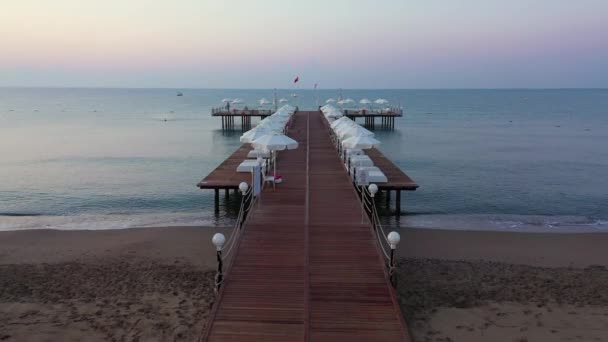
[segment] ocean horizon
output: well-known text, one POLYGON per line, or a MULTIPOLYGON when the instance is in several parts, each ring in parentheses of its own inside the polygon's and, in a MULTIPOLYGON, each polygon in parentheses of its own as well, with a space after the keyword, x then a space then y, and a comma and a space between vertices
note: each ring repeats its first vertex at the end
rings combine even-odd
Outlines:
MULTIPOLYGON (((227 226, 234 222, 238 210, 237 196, 220 197, 219 211, 215 209, 212 191, 200 191, 195 185, 239 146, 240 129, 226 132, 221 130, 221 120, 210 116, 211 108, 221 105, 222 98, 242 98, 247 106, 256 107, 260 98, 272 99, 273 89, 118 88, 42 88, 0 87, 0 230, 41 229, 106 229, 155 226, 227 226)), ((585 232, 608 231, 608 137, 608 89, 343 89, 341 95, 357 100, 383 98, 404 108, 405 116, 396 120, 395 130, 376 130, 376 136, 382 143, 380 150, 411 176, 421 187, 416 191, 402 193, 404 215, 397 217, 385 210, 383 219, 386 226, 472 230, 539 232, 585 232)), ((278 95, 303 109, 314 109, 328 98, 338 96, 338 89, 293 89, 277 89, 278 95)))

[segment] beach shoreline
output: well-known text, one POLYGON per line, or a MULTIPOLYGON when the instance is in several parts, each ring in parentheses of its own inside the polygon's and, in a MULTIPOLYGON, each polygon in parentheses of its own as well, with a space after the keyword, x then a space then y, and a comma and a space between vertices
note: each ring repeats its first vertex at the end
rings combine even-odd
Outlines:
MULTIPOLYGON (((215 251, 210 241, 215 232, 227 232, 228 228, 206 227, 159 227, 110 230, 32 230, 0 232, 0 334, 6 341, 31 340, 62 340, 66 341, 119 339, 164 340, 192 340, 201 332, 212 304, 215 251)), ((400 229, 402 238, 398 251, 400 262, 398 292, 405 315, 416 341, 443 339, 484 341, 483 336, 495 336, 496 341, 512 341, 516 338, 572 337, 603 338, 608 331, 608 301, 602 293, 596 299, 592 292, 607 280, 608 252, 601 248, 608 243, 608 234, 549 234, 410 229, 400 229), (585 275, 585 291, 571 292, 559 303, 553 298, 561 293, 560 283, 570 284, 581 274, 585 275), (575 333, 579 327, 592 327, 589 334, 575 333), (554 328, 567 318, 571 327, 554 328), (558 280, 548 285, 537 280, 547 278, 558 280)))

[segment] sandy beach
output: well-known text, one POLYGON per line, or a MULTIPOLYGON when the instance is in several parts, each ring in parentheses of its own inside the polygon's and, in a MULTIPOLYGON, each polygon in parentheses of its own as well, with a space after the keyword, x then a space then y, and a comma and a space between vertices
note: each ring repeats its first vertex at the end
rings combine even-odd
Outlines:
POLYGON ((608 341, 608 330, 608 251, 605 247, 608 242, 608 234, 553 234, 415 229, 403 229, 399 255, 398 292, 403 311, 416 341, 503 341, 507 342, 542 341, 608 341))
MULTIPOLYGON (((168 227, 97 231, 68 231, 38 230, 0 232, 0 341, 99 341, 114 340, 167 341, 196 339, 206 321, 213 298, 214 251, 210 243, 211 236, 222 229, 191 227, 168 227)), ((402 307, 416 341, 608 341, 608 270, 608 251, 602 247, 608 245, 608 234, 536 234, 403 229, 399 251, 400 263, 398 286, 402 307)))

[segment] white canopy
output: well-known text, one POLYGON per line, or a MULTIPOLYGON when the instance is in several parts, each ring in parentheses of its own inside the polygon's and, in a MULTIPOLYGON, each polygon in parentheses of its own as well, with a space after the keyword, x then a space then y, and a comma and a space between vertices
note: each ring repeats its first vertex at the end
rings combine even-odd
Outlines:
POLYGON ((342 141, 342 145, 344 148, 359 149, 370 149, 376 147, 380 145, 380 141, 371 136, 353 136, 349 138, 342 141))
POLYGON ((370 104, 372 103, 369 99, 365 98, 363 99, 362 99, 358 102, 361 104, 370 104))
POLYGON ((366 129, 359 125, 354 125, 346 129, 342 130, 341 129, 339 134, 338 135, 341 139, 345 139, 356 136, 369 136, 373 137, 374 133, 366 129))
POLYGON ((331 103, 335 103, 336 101, 335 99, 331 98, 330 98, 326 100, 326 103, 329 103, 327 104, 331 103))
POLYGON ((232 102, 232 99, 225 98, 220 101, 224 103, 232 102))
POLYGON ((259 126, 256 127, 244 133, 240 138, 240 142, 245 143, 251 143, 255 140, 265 135, 270 134, 273 132, 269 127, 259 126))
POLYGON ((334 130, 342 125, 349 123, 349 122, 352 123, 354 122, 349 118, 344 116, 331 123, 331 128, 334 129, 334 130))
POLYGON ((297 141, 294 140, 283 134, 277 133, 271 133, 261 137, 257 139, 252 142, 253 147, 257 149, 272 151, 278 151, 288 149, 288 150, 297 149, 298 145, 297 141))
POLYGON ((262 106, 271 104, 271 102, 265 98, 263 98, 259 100, 260 105, 262 105, 262 106))
POLYGON ((282 98, 277 101, 280 103, 284 103, 288 102, 288 100, 284 98, 282 98))
POLYGON ((384 99, 378 99, 374 101, 374 103, 382 105, 388 104, 389 102, 388 100, 384 99))
POLYGON ((231 101, 233 102, 231 103, 235 104, 239 104, 243 103, 243 100, 239 98, 237 98, 231 101))

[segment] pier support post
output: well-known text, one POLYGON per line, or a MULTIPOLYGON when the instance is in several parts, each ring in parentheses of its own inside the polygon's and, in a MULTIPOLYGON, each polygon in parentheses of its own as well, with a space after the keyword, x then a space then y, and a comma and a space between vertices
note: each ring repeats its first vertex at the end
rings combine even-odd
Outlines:
POLYGON ((225 190, 225 197, 227 201, 229 198, 229 190, 227 187, 225 190))
POLYGON ((396 214, 398 217, 401 213, 401 190, 396 190, 396 214))
POLYGON ((386 190, 386 206, 389 210, 390 208, 391 192, 390 188, 389 190, 386 190))
POLYGON ((218 212, 219 210, 219 189, 214 189, 214 203, 215 211, 218 212))

